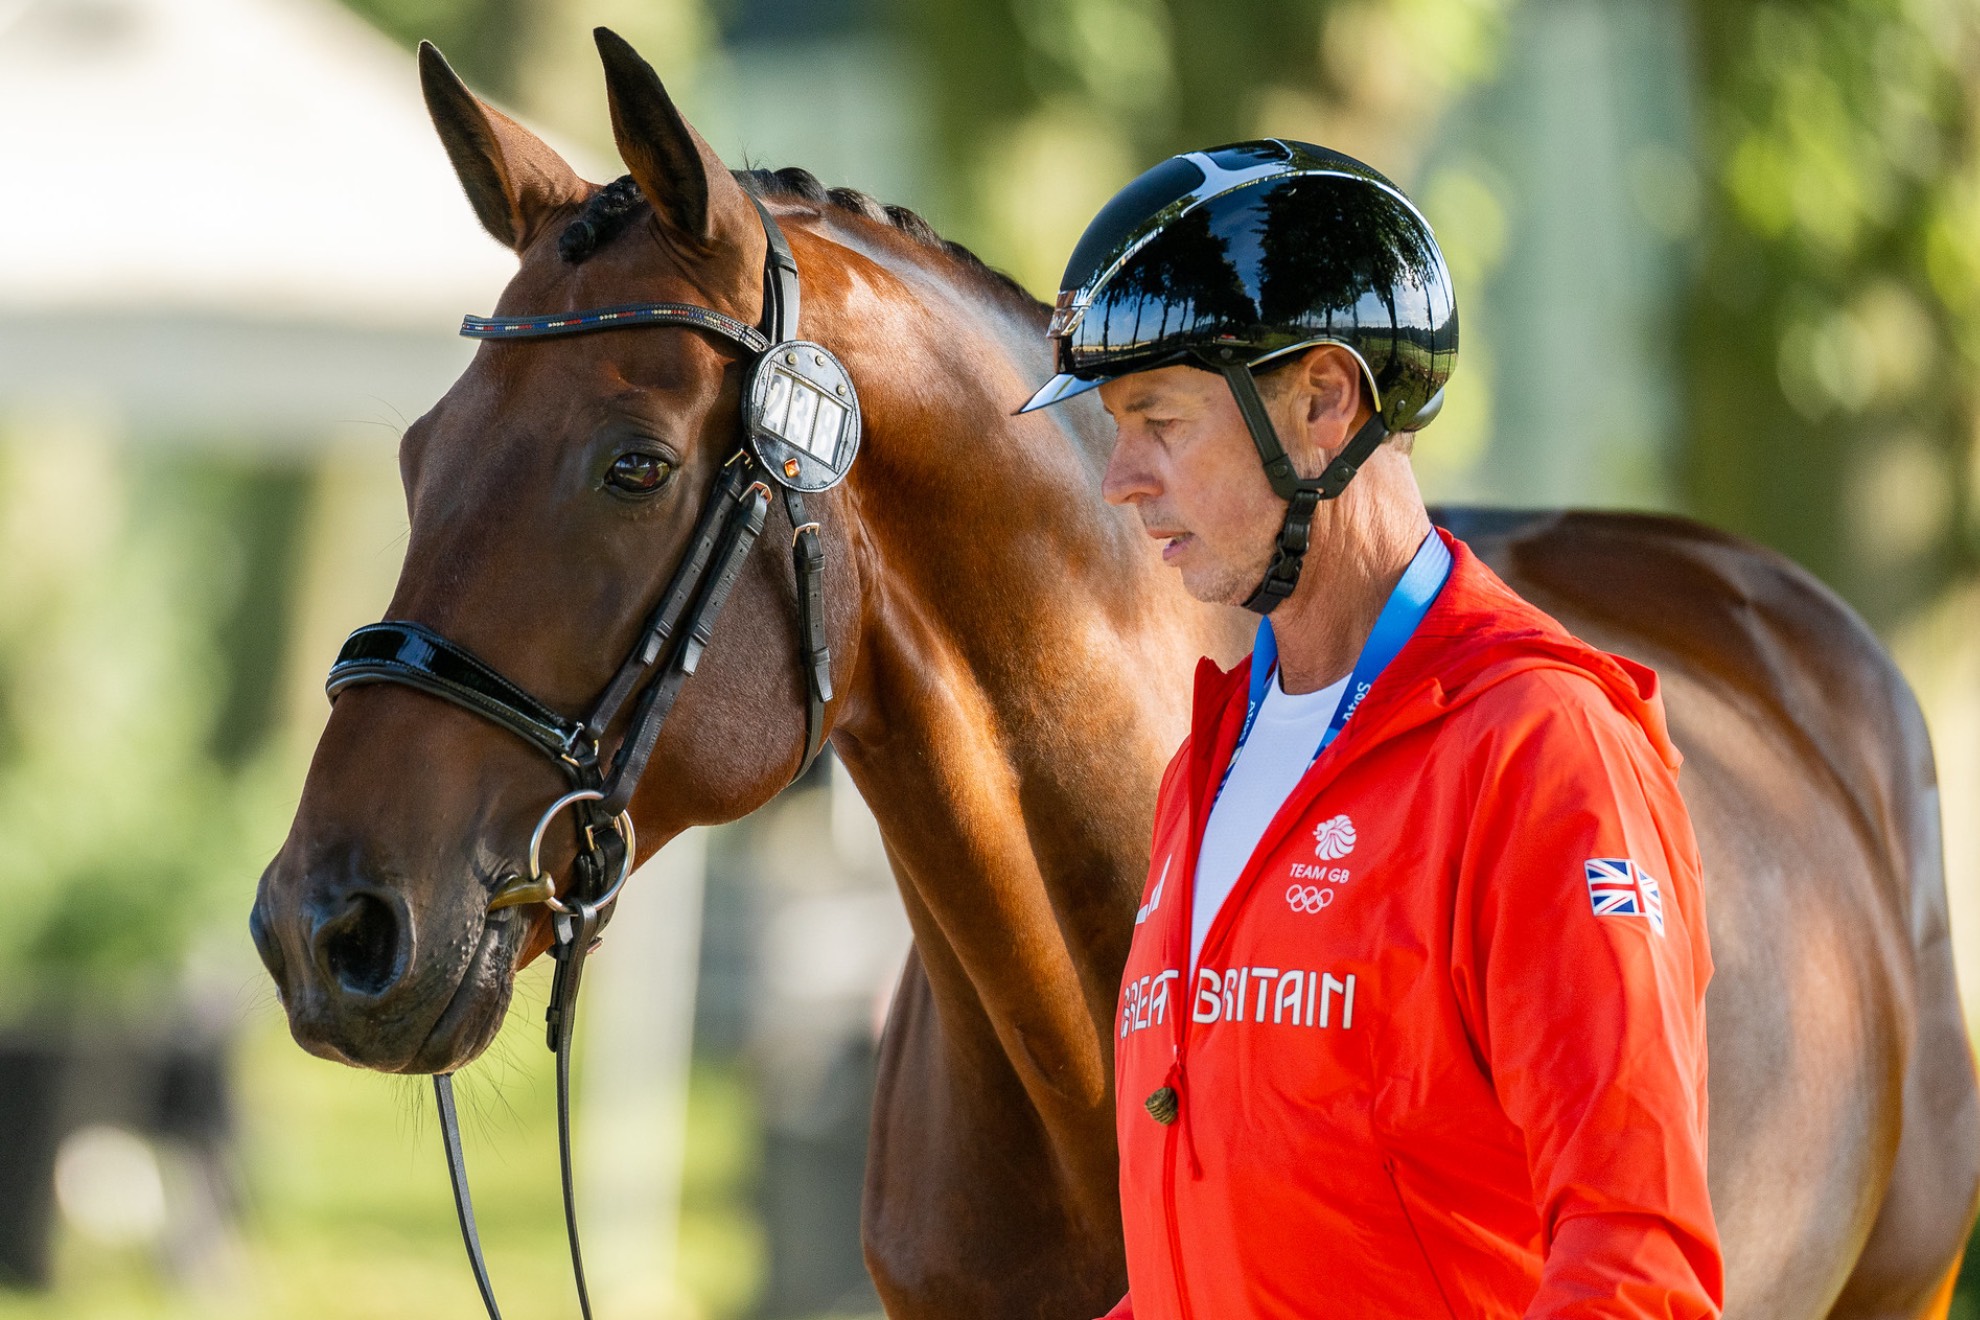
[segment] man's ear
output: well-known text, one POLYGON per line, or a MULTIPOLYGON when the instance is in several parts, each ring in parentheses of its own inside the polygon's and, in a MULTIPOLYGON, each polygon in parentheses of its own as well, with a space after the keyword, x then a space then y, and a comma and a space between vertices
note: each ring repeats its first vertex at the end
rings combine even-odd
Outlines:
POLYGON ((732 249, 744 257, 743 264, 753 269, 761 260, 762 226, 748 197, 716 153, 685 120, 654 70, 623 38, 601 26, 593 33, 604 67, 612 124, 620 155, 666 231, 698 252, 732 249))
POLYGON ((1292 434, 1284 440, 1301 472, 1315 460, 1323 467, 1353 436, 1374 410, 1359 361, 1351 351, 1337 344, 1321 344, 1307 350, 1294 363, 1283 369, 1283 410, 1292 434))
POLYGON ((582 203, 592 190, 555 151, 519 124, 475 98, 434 45, 422 41, 418 55, 422 88, 429 113, 469 200, 484 227, 494 238, 520 254, 540 233, 544 224, 568 207, 582 203))

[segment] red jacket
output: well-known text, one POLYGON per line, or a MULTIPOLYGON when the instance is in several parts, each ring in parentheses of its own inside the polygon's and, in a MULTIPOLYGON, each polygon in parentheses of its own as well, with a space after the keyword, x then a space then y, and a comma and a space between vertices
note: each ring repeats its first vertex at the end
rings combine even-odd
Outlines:
POLYGON ((1421 625, 1276 816, 1207 935, 1195 975, 1187 969, 1193 874, 1205 822, 1245 713, 1248 671, 1199 666, 1192 731, 1161 786, 1151 868, 1118 1006, 1116 1067, 1121 1183, 1131 1293, 1112 1314, 1148 1320, 1240 1320, 1245 1317, 1717 1317, 1722 1295, 1722 1262, 1706 1184, 1705 989, 1711 970, 1698 861, 1652 671, 1578 642, 1449 537, 1456 564, 1421 625), (1146 1102, 1163 1086, 1176 1092, 1177 1121, 1160 1123, 1146 1102))

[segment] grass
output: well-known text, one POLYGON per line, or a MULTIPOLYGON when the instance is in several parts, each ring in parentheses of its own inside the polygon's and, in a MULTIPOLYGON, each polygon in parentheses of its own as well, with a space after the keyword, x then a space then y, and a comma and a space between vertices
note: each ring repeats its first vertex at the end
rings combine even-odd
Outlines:
MULTIPOLYGON (((482 1314, 458 1235, 427 1079, 389 1078, 345 1069, 307 1056, 290 1041, 277 1013, 258 1015, 237 1056, 242 1206, 237 1235, 189 1269, 165 1262, 171 1247, 113 1248, 59 1230, 55 1288, 46 1294, 0 1293, 0 1320, 176 1320, 276 1316, 299 1320, 469 1320, 482 1314)), ((541 1042, 542 969, 530 969, 508 1023, 487 1057, 457 1078, 467 1156, 490 1273, 506 1313, 517 1316, 575 1315, 558 1188, 551 1057, 541 1042)), ((749 1199, 757 1162, 756 1122, 748 1089, 735 1068, 699 1063, 690 1083, 677 1299, 652 1298, 636 1314, 688 1320, 727 1320, 747 1313, 761 1284, 763 1247, 749 1199)))

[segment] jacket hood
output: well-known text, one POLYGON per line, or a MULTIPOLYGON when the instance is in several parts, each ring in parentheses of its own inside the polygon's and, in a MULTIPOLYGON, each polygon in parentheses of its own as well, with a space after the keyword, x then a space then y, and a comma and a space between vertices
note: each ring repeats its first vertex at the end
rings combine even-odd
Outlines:
MULTIPOLYGON (((1375 681, 1339 740, 1365 748, 1448 714, 1514 676, 1534 669, 1555 669, 1581 675, 1601 688, 1617 711, 1641 729, 1662 761, 1674 772, 1683 760, 1670 738, 1655 671, 1634 661, 1600 650, 1573 636, 1553 617, 1521 598, 1461 541, 1439 528, 1435 530, 1453 552, 1450 576, 1413 636, 1375 681)), ((1196 734, 1204 743, 1233 698, 1244 703, 1249 658, 1227 672, 1205 659, 1197 672, 1196 734)))

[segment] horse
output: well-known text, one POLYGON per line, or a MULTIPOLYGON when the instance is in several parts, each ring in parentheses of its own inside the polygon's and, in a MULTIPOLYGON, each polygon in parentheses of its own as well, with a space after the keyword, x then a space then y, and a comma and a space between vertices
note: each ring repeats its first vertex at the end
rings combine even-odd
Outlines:
MULTIPOLYGON (((803 337, 831 347, 857 381, 866 435, 851 474, 812 502, 831 569, 823 611, 831 655, 828 739, 877 818, 915 939, 884 1033, 862 1221, 866 1261, 890 1317, 1098 1316, 1125 1290, 1111 1088, 1112 1029, 1161 770, 1185 731, 1195 658, 1241 656, 1250 624, 1184 595, 1134 518, 1099 498, 1112 430, 1090 402, 1017 418, 1010 411, 1049 372, 1044 307, 910 213, 791 170, 732 173, 687 123, 648 64, 601 30, 610 114, 629 180, 600 189, 524 128, 476 99, 430 47, 420 57, 428 109, 478 218, 521 258, 497 314, 554 313, 638 300, 698 303, 753 324, 764 299, 765 206, 785 232, 804 280, 803 337)), ((1519 591, 1590 640, 1659 671, 1705 868, 1716 975, 1708 995, 1711 1188, 1726 1255, 1726 1312, 1743 1320, 1944 1316, 1980 1184, 1980 1116, 1969 1046, 1954 989, 1930 748, 1914 699, 1866 627, 1811 576, 1769 552, 1691 523, 1646 515, 1439 511, 1519 591)), ((612 675, 672 572, 737 433, 742 373, 729 344, 678 325, 483 345, 448 394, 405 432, 399 458, 412 528, 388 616, 444 632, 562 712, 578 712, 612 675), (654 488, 628 496, 606 480, 626 454, 654 488)), ((477 1057, 503 1020, 516 971, 552 942, 542 907, 487 906, 562 780, 530 747, 470 712, 401 685, 343 691, 317 744, 289 835, 261 878, 249 926, 301 1047, 337 1062, 399 1074, 451 1071, 477 1057)), ((787 557, 760 549, 750 556, 629 806, 643 858, 691 825, 737 820, 785 787, 805 757, 808 687, 795 655, 798 584, 787 557)), ((567 818, 549 832, 545 856, 565 867, 580 847, 567 818)), ((772 509, 766 540, 793 532, 772 509)))

